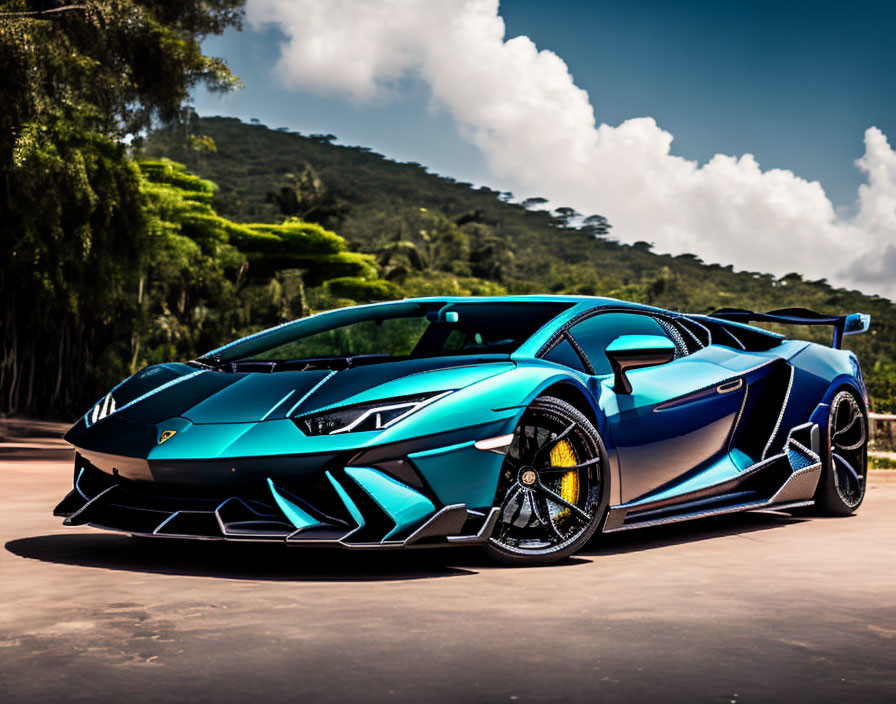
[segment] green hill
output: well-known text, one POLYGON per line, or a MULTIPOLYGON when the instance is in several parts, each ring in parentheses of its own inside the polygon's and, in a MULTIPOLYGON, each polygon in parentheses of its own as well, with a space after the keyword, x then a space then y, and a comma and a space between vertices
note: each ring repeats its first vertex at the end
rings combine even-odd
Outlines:
MULTIPOLYGON (((432 174, 419 164, 393 162, 363 147, 337 146, 332 135, 304 136, 230 118, 193 118, 188 129, 172 128, 153 133, 143 147, 148 156, 169 156, 220 187, 214 197, 215 211, 237 222, 279 223, 289 216, 316 223, 345 237, 351 250, 374 255, 381 282, 360 292, 349 280, 337 296, 341 300, 364 300, 392 294, 527 292, 572 293, 612 296, 690 312, 709 312, 720 307, 744 307, 764 310, 795 305, 836 313, 859 311, 873 314, 872 334, 847 339, 847 344, 861 356, 878 408, 896 406, 896 305, 887 299, 832 287, 824 281, 804 281, 796 272, 780 278, 760 272, 737 272, 730 266, 706 264, 694 255, 656 255, 647 243, 619 244, 608 236, 606 222, 598 216, 585 217, 566 211, 548 213, 509 202, 509 195, 432 174)), ((819 340, 828 338, 827 329, 809 332, 819 340)))

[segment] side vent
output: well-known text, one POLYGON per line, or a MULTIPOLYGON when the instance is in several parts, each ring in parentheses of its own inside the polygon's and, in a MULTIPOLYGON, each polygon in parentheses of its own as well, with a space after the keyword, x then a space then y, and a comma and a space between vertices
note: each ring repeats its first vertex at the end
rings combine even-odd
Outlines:
POLYGON ((432 502, 422 494, 375 469, 362 467, 346 467, 345 472, 389 517, 395 524, 394 528, 383 537, 382 542, 388 541, 393 536, 413 527, 436 510, 432 502))

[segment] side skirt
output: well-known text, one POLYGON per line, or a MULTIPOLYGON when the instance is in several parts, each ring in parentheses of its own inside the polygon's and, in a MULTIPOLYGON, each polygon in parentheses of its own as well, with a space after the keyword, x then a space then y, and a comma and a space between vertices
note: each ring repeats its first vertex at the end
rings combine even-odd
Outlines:
POLYGON ((737 480, 728 480, 713 487, 704 488, 698 493, 685 494, 672 504, 666 499, 652 503, 640 501, 610 507, 603 528, 603 533, 608 533, 660 525, 716 515, 756 510, 780 510, 812 505, 814 495, 821 473, 822 466, 818 451, 818 426, 812 422, 792 428, 782 452, 746 468, 737 480))

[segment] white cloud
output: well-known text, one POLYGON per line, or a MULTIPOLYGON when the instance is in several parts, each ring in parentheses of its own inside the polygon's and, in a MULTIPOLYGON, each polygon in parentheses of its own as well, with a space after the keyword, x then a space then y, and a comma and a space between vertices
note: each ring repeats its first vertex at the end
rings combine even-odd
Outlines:
POLYGON ((538 49, 527 36, 508 38, 495 0, 248 0, 248 20, 254 27, 275 22, 285 36, 277 71, 289 85, 365 101, 386 97, 408 77, 428 83, 434 105, 450 113, 464 136, 482 151, 499 186, 549 198, 554 206, 572 206, 584 213, 604 213, 614 226, 613 235, 626 242, 643 240, 655 243, 657 250, 677 254, 691 251, 706 260, 780 275, 792 271, 892 297, 896 296, 896 278, 890 268, 896 259, 896 154, 878 128, 870 127, 865 133, 865 155, 856 163, 868 180, 859 190, 857 215, 840 218, 819 183, 807 181, 786 170, 762 170, 751 154, 736 157, 717 155, 703 166, 670 153, 672 136, 648 117, 630 119, 617 126, 597 125, 588 94, 576 86, 565 62, 553 52, 538 49))

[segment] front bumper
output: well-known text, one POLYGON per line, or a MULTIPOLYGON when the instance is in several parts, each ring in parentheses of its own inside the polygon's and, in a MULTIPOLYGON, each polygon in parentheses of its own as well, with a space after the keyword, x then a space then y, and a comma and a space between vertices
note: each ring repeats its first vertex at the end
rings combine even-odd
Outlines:
POLYGON ((154 461, 82 450, 76 455, 74 488, 53 513, 65 517, 65 525, 85 525, 147 536, 211 540, 280 541, 290 544, 368 548, 476 544, 487 541, 498 517, 492 506, 503 457, 502 447, 479 449, 473 440, 443 444, 457 437, 447 435, 415 443, 376 447, 359 452, 189 461, 154 461))

